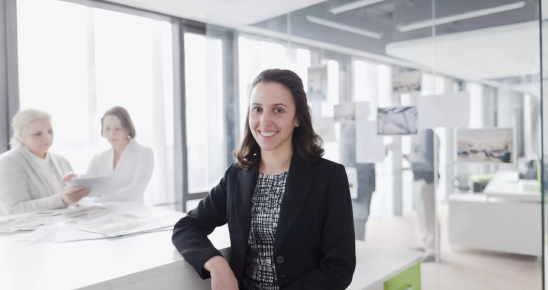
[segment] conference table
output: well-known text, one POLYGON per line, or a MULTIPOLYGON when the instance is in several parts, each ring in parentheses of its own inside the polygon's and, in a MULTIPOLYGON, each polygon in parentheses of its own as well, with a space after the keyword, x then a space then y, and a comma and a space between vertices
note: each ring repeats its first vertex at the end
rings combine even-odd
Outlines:
MULTIPOLYGON (((29 232, 0 233, 0 289, 21 290, 51 289, 62 290, 68 289, 97 290, 115 289, 120 290, 147 290, 151 289, 184 290, 210 290, 210 280, 201 280, 191 265, 185 261, 171 243, 171 230, 167 230, 119 237, 59 243, 49 243, 31 244, 18 241, 29 232)), ((412 251, 371 246, 361 241, 356 241, 357 265, 353 281, 348 290, 384 290, 420 289, 420 269, 421 253, 412 251)), ((228 228, 224 226, 216 229, 209 237, 215 247, 228 259, 230 253, 230 241, 228 228)), ((174 211, 135 204, 113 203, 117 207, 130 206, 134 208, 141 207, 143 211, 164 211, 173 215, 174 211)), ((176 213, 182 218, 184 213, 176 213)))

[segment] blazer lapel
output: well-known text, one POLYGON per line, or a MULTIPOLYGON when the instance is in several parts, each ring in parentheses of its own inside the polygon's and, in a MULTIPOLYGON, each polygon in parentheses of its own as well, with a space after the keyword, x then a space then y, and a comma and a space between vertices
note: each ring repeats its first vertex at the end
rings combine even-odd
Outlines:
POLYGON ((304 161, 296 152, 292 159, 289 172, 287 177, 285 190, 280 209, 280 215, 276 231, 275 238, 274 253, 277 253, 285 237, 295 220, 299 215, 307 199, 312 183, 314 176, 314 171, 308 162, 304 161))
POLYGON ((237 213, 238 221, 246 242, 249 235, 251 224, 251 216, 252 200, 254 192, 258 177, 258 166, 253 167, 244 169, 238 172, 238 180, 236 188, 236 197, 235 206, 237 213))

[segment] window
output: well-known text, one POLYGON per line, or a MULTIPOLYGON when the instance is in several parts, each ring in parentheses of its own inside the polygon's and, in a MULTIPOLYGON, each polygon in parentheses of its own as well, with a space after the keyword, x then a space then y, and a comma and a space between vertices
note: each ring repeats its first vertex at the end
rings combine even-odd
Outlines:
POLYGON ((18 0, 20 92, 20 109, 35 108, 50 112, 53 117, 55 140, 51 150, 60 154, 69 160, 77 173, 83 173, 94 154, 109 147, 108 142, 100 137, 100 119, 107 109, 114 106, 122 106, 128 110, 135 124, 138 142, 153 149, 155 158, 155 168, 152 179, 145 193, 145 204, 156 204, 174 202, 173 127, 173 111, 172 40, 170 23, 144 17, 54 0, 18 0))
POLYGON ((223 93, 222 42, 218 39, 195 34, 186 33, 184 37, 186 89, 186 121, 188 157, 188 183, 189 193, 207 192, 219 182, 228 166, 226 160, 226 142, 224 125, 225 115, 223 93))

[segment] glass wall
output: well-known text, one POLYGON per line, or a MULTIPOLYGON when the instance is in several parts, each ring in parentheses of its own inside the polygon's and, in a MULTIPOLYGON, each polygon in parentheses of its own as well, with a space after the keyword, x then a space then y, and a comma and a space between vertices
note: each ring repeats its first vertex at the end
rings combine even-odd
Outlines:
MULTIPOLYGON (((239 108, 239 127, 233 131, 241 138, 250 95, 250 83, 259 72, 268 68, 294 69, 303 80, 314 119, 315 130, 324 140, 325 158, 344 164, 352 186, 354 219, 356 236, 367 244, 401 250, 422 251, 425 258, 421 266, 422 289, 540 289, 542 285, 542 213, 540 189, 537 174, 541 156, 539 5, 538 1, 451 1, 447 0, 407 1, 333 1, 316 4, 237 29, 239 108)), ((208 37, 216 36, 216 26, 208 25, 208 37)))

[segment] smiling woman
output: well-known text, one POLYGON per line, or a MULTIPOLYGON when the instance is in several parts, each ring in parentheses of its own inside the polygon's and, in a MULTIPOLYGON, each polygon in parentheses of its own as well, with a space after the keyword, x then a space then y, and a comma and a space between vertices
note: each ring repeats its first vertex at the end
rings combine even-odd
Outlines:
POLYGON ((262 152, 269 154, 279 147, 291 150, 294 148, 306 161, 313 161, 319 159, 323 153, 321 146, 322 139, 313 131, 310 111, 302 81, 299 76, 291 71, 274 69, 263 71, 252 83, 251 105, 247 115, 243 141, 240 148, 234 154, 240 166, 246 168, 254 165, 260 160, 262 152))
POLYGON ((254 81, 242 145, 234 154, 238 161, 227 170, 223 179, 200 203, 196 209, 191 211, 174 226, 173 244, 204 280, 211 277, 211 290, 229 289, 270 290, 346 289, 351 282, 356 262, 352 207, 347 176, 343 166, 322 158, 321 138, 314 132, 302 80, 293 71, 275 69, 262 72, 254 81), (228 264, 207 238, 214 229, 228 223, 231 241, 231 255, 228 264))

